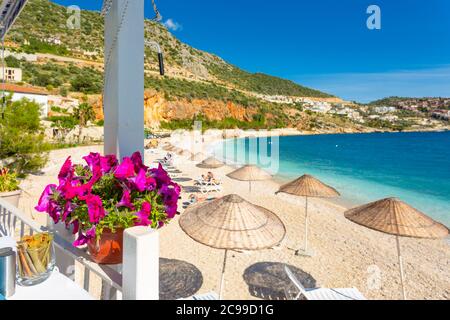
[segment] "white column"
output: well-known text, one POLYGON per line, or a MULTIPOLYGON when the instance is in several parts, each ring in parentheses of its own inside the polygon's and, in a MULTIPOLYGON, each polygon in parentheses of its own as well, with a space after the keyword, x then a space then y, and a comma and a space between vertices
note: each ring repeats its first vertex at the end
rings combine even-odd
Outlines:
POLYGON ((122 291, 124 300, 159 300, 159 232, 148 227, 134 227, 125 230, 123 242, 124 250, 123 254, 122 291))
POLYGON ((104 95, 104 113, 105 117, 104 130, 104 154, 115 154, 120 158, 131 155, 134 151, 140 151, 143 155, 144 143, 144 23, 144 0, 112 0, 112 5, 110 11, 105 18, 105 63, 110 52, 108 71, 105 66, 106 81, 104 95))

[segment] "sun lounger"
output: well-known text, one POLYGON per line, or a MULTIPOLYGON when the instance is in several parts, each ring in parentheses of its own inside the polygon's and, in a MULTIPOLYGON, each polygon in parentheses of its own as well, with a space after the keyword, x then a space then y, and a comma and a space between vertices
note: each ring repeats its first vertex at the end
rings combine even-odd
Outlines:
POLYGON ((190 297, 182 299, 178 299, 181 300, 219 300, 219 296, 217 293, 213 292, 211 292, 204 294, 194 295, 190 297))
POLYGON ((199 187, 202 194, 206 194, 212 192, 221 192, 222 190, 222 186, 220 181, 212 181, 212 180, 210 181, 201 183, 199 187))
MULTIPOLYGON (((285 265, 285 271, 289 278, 292 282, 299 292, 293 297, 293 300, 299 300, 301 296, 307 300, 367 300, 358 289, 354 288, 341 288, 333 289, 325 288, 305 289, 304 287, 291 270, 285 265)), ((286 290, 286 296, 289 300, 291 294, 286 290)))

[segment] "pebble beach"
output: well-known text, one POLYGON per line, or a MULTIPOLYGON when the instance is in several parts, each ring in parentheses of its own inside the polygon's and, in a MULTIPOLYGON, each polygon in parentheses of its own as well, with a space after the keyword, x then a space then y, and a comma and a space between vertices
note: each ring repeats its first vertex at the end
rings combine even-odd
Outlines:
MULTIPOLYGON (((369 299, 401 299, 401 293, 395 237, 356 225, 344 217, 343 212, 348 208, 325 199, 309 199, 309 242, 313 252, 313 257, 296 256, 293 251, 301 247, 304 237, 304 200, 275 194, 281 184, 273 180, 254 182, 250 194, 247 182, 232 180, 225 175, 235 168, 224 166, 213 170, 214 174, 222 183, 222 191, 210 193, 208 197, 215 198, 234 193, 253 203, 274 211, 286 226, 286 236, 280 248, 245 252, 229 252, 225 276, 224 299, 283 299, 284 290, 291 286, 280 265, 289 264, 308 287, 345 288, 355 287, 369 299)), ((450 246, 446 240, 425 240, 402 237, 401 242, 406 279, 406 291, 409 299, 433 299, 450 300, 450 246)), ((174 259, 189 263, 201 272, 197 293, 218 292, 224 251, 208 247, 193 240, 183 232, 179 225, 177 216, 170 224, 160 230, 160 257, 168 259, 174 259)), ((82 157, 90 152, 102 152, 103 146, 91 146, 51 151, 49 163, 40 175, 30 175, 21 184, 24 191, 20 203, 20 209, 41 224, 46 224, 46 216, 33 210, 45 185, 56 182, 59 169, 67 157, 71 156, 74 163, 82 163, 82 157)), ((178 205, 181 216, 187 206, 189 196, 194 193, 200 198, 205 197, 194 187, 194 179, 211 170, 201 169, 185 157, 174 155, 174 167, 180 171, 177 178, 184 191, 178 205)), ((154 166, 167 152, 159 148, 145 153, 146 164, 154 166)), ((98 294, 99 289, 93 280, 92 294, 98 294)), ((79 274, 75 278, 82 281, 79 274)))

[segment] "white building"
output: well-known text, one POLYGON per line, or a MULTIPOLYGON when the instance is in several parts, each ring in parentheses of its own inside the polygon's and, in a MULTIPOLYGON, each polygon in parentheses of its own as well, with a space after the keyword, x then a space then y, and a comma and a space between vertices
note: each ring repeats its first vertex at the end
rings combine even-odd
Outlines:
POLYGON ((391 107, 383 106, 381 107, 375 107, 374 110, 376 113, 384 114, 386 113, 395 112, 396 110, 396 108, 395 107, 391 107))
POLYGON ((61 45, 62 43, 62 41, 58 38, 54 37, 51 37, 43 39, 43 43, 44 42, 57 45, 61 45))
POLYGON ((4 79, 9 82, 18 82, 22 81, 22 70, 19 68, 14 68, 6 67, 3 69, 4 68, 0 68, 0 79, 4 79))
POLYGON ((0 89, 4 89, 8 93, 12 93, 12 101, 18 101, 24 98, 29 99, 27 100, 33 101, 41 105, 41 116, 45 118, 48 114, 48 95, 45 91, 38 89, 29 87, 25 87, 9 83, 0 85, 0 89))
POLYGON ((16 58, 17 59, 21 60, 23 59, 28 62, 37 62, 38 60, 38 58, 36 54, 30 54, 19 52, 14 52, 7 50, 6 49, 4 53, 5 57, 12 56, 16 58))

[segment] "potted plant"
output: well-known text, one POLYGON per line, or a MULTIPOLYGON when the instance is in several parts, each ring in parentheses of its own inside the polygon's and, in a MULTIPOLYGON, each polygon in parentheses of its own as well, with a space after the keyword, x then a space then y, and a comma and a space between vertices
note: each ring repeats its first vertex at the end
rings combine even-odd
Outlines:
POLYGON ((9 203, 16 207, 18 207, 19 200, 22 192, 19 187, 19 182, 15 173, 12 172, 6 168, 0 168, 0 198, 5 199, 9 203))
POLYGON ((154 228, 160 228, 169 222, 177 213, 177 204, 180 192, 180 186, 173 182, 161 165, 155 169, 150 169, 144 165, 140 153, 136 152, 130 157, 125 157, 120 164, 114 155, 102 156, 97 153, 92 153, 85 157, 86 165, 76 165, 72 164, 70 157, 64 163, 58 175, 58 185, 50 184, 44 190, 36 207, 36 211, 48 213, 55 223, 64 223, 67 228, 72 228, 77 237, 72 245, 79 246, 86 245, 94 261, 101 264, 116 264, 122 262, 122 244, 123 230, 133 226, 148 226, 154 228))

